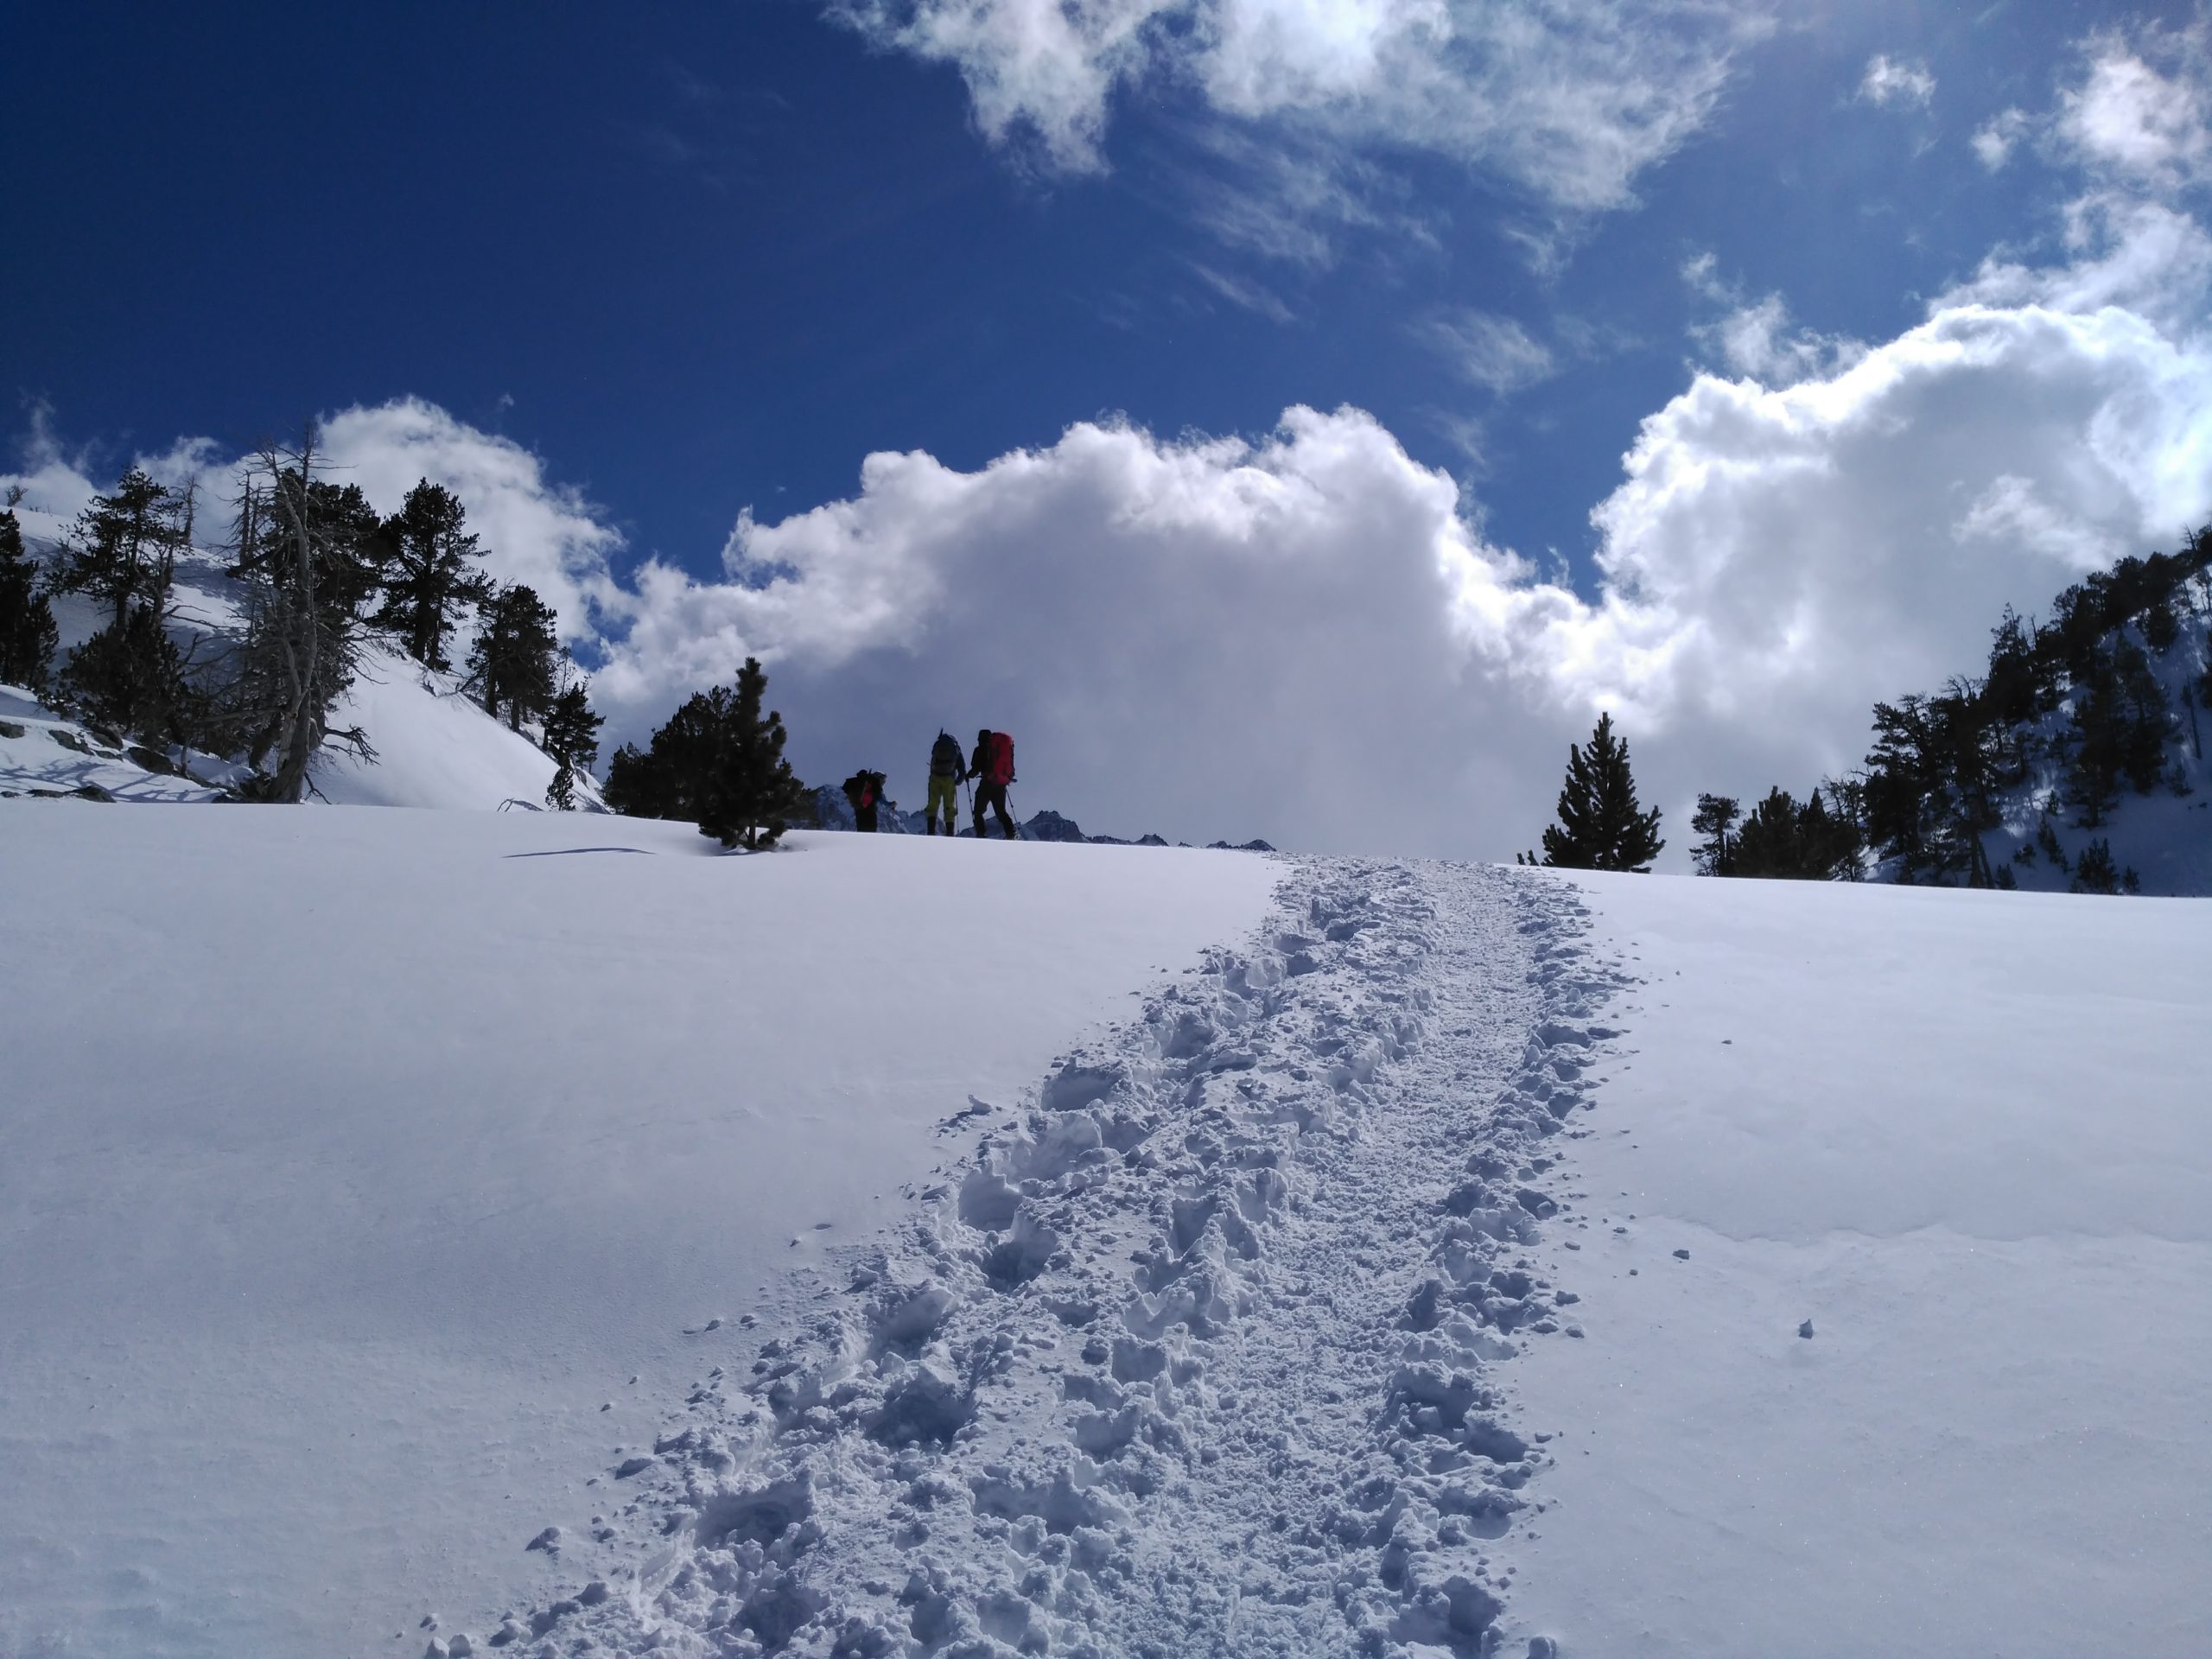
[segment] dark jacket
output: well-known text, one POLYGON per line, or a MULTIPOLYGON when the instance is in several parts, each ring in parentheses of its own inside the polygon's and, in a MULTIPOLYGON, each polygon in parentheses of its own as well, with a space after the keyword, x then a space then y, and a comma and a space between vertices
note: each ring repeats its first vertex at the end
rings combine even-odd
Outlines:
POLYGON ((971 772, 962 762, 960 748, 957 740, 952 740, 946 734, 942 734, 932 747, 931 757, 931 776, 935 777, 950 777, 957 782, 965 782, 971 772))

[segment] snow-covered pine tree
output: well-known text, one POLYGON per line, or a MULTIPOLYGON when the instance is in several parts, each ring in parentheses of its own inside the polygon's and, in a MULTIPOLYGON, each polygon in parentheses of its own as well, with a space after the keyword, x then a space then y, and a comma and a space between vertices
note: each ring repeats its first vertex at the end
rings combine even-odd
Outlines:
POLYGON ((1661 810, 1639 811, 1626 743, 1613 734, 1610 713, 1602 714, 1588 746, 1571 746, 1567 772, 1557 804, 1558 823, 1542 831, 1543 863, 1551 867, 1648 873, 1650 862, 1665 844, 1657 833, 1661 810))
POLYGON ((47 596, 39 588, 37 566, 27 556, 14 508, 22 497, 20 487, 9 492, 5 508, 0 508, 0 682, 22 686, 35 693, 44 691, 57 641, 57 627, 47 596))

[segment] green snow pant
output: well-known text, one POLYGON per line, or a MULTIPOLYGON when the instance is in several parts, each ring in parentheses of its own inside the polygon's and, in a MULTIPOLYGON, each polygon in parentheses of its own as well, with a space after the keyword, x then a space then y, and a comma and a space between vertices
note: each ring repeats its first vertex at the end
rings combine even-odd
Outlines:
POLYGON ((956 777, 933 775, 929 779, 926 816, 930 833, 950 836, 955 833, 959 782, 956 777))

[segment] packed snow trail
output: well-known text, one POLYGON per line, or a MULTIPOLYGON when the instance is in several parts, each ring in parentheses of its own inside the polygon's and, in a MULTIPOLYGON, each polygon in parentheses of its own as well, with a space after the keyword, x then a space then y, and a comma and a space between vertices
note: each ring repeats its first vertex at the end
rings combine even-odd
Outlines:
MULTIPOLYGON (((1540 1511, 1548 1434, 1516 1420, 1508 1363, 1523 1341, 1580 1335, 1524 1252, 1541 1219, 1573 1206, 1547 1143, 1583 1101, 1592 1052, 1615 1034, 1588 1021, 1621 982, 1580 942, 1587 912, 1564 882, 1494 868, 1316 860, 1290 864, 1271 930, 1245 953, 1219 952, 1109 1039, 1057 1065, 1028 1106, 927 1191, 903 1232, 847 1255, 759 1347, 731 1351, 737 1327, 701 1332, 703 1376, 666 1434, 609 1459, 594 1543, 632 1549, 634 1565, 484 1633, 432 1637, 432 1656, 515 1646, 541 1653, 874 1656, 1474 1654, 1492 1649, 1511 1573, 1496 1541, 1540 1511)), ((533 1544, 553 1551, 582 1516, 559 1518, 533 1544)))

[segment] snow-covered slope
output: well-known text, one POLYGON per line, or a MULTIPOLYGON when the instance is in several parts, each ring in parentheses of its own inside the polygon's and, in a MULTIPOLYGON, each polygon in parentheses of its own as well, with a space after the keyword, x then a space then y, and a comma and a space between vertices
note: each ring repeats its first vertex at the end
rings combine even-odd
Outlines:
POLYGON ((181 772, 172 764, 171 758, 93 731, 42 703, 26 688, 0 683, 0 798, 81 796, 87 798, 137 802, 197 802, 218 798, 220 779, 210 779, 205 759, 181 772))
POLYGON ((1260 918, 1278 871, 1249 856, 817 836, 771 856, 721 857, 690 827, 576 815, 252 810, 127 811, 76 800, 0 802, 0 1655, 387 1655, 429 1607, 473 1624, 568 1584, 580 1549, 556 1562, 522 1547, 552 1516, 579 1528, 599 1500, 585 1484, 639 1449, 787 1267, 897 1221, 900 1187, 973 1141, 976 1099, 1007 1108, 1065 1041, 1260 918))
POLYGON ((0 836, 42 879, 3 886, 0 1331, 0 1652, 633 1655, 1479 1655, 2203 1654, 2212 1448, 2202 1426, 2212 1264, 2212 939, 2201 903, 1648 878, 1103 848, 804 834, 787 854, 721 859, 685 826, 491 813, 123 813, 70 800, 0 805, 0 836))
MULTIPOLYGON (((316 791, 331 804, 493 810, 507 804, 542 809, 557 766, 534 742, 491 716, 447 674, 431 673, 398 652, 378 645, 366 653, 362 673, 333 712, 333 727, 359 726, 368 734, 378 759, 367 765, 340 751, 325 749, 310 773, 316 791)), ((586 776, 576 780, 579 804, 594 809, 600 804, 595 782, 586 776)))
POLYGON ((2105 842, 2116 871, 2134 873, 2141 893, 2152 895, 2212 895, 2212 767, 2205 755, 2207 717, 2197 694, 2212 659, 2212 619, 2192 614, 2181 624, 2175 642, 2163 652, 2150 651, 2137 627, 2125 635, 2145 652, 2170 709, 2165 776, 2156 789, 2143 793, 2122 785, 2113 806, 2092 827, 2069 797, 2064 763, 2074 750, 2072 697, 2027 728, 2031 775, 2001 798, 2002 825, 1984 836, 1984 849, 1993 868, 2006 870, 2019 889, 2063 893, 2071 889, 2082 854, 2094 842, 2105 842))
POLYGON ((2212 903, 1592 875, 1574 878, 1596 912, 1593 947, 1623 961, 1637 981, 1607 1017, 1626 1031, 1567 1166, 1579 1214, 1531 1259, 1578 1295, 1585 1342, 1527 1352, 1514 1379, 1533 1421, 1558 1432, 1558 1462, 1539 1484, 1558 1507, 1518 1545, 1515 1615, 1580 1654, 1712 1659, 1716 1656, 2212 1654, 2211 1555, 2212 1176, 2212 903))

